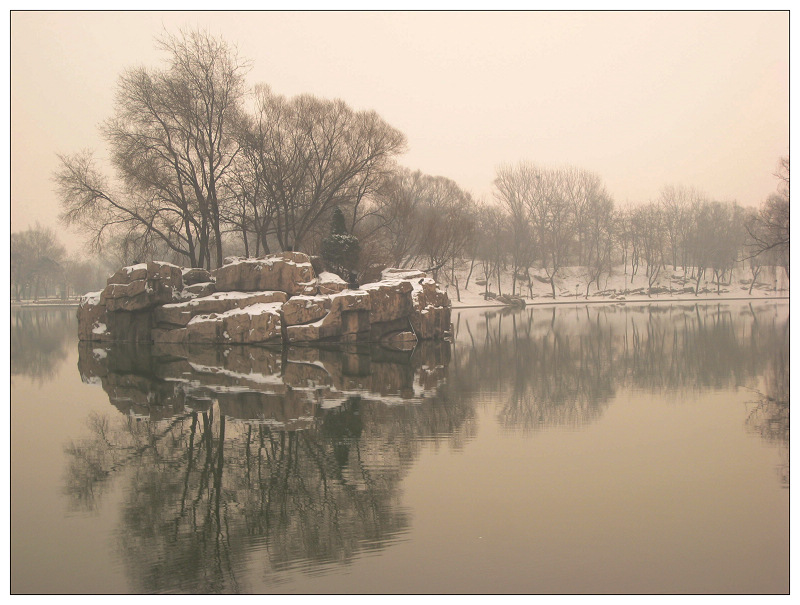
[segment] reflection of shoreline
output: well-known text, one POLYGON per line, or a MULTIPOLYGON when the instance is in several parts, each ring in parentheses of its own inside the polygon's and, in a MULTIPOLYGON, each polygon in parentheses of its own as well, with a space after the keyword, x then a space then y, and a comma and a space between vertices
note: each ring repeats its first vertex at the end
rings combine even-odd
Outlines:
POLYGON ((759 305, 718 301, 675 304, 554 305, 523 309, 493 308, 470 311, 457 310, 453 320, 456 339, 451 382, 454 388, 491 390, 499 394, 503 404, 498 418, 505 427, 533 431, 555 426, 582 426, 599 418, 618 389, 631 387, 656 392, 689 393, 696 390, 755 385, 766 368, 767 361, 777 350, 777 339, 788 332, 788 309, 784 303, 769 300, 759 305))
MULTIPOLYGON (((711 304, 717 302, 740 302, 747 301, 760 303, 764 302, 789 301, 791 297, 782 295, 771 296, 735 297, 729 297, 713 295, 702 295, 698 297, 681 297, 672 298, 655 296, 651 298, 633 298, 622 300, 609 297, 583 300, 581 296, 571 299, 540 301, 525 299, 526 307, 543 307, 563 305, 573 305, 577 306, 592 305, 656 304, 663 305, 674 303, 688 303, 711 304)), ((516 307, 499 303, 495 304, 463 304, 456 301, 451 303, 452 310, 477 309, 501 309, 499 308, 522 310, 516 307)))
POLYGON ((15 307, 11 310, 10 349, 11 374, 31 377, 41 382, 52 379, 67 356, 69 343, 73 342, 77 325, 76 315, 65 308, 47 306, 33 311, 28 308, 15 307))

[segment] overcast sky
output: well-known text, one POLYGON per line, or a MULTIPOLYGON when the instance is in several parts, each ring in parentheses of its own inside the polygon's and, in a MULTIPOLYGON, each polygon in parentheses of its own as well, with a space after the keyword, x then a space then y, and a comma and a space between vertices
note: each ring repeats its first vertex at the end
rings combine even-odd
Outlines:
POLYGON ((307 93, 343 100, 356 109, 373 109, 408 137, 408 152, 399 159, 404 166, 452 179, 476 196, 490 199, 496 166, 522 160, 549 166, 574 165, 599 173, 617 203, 649 201, 666 183, 695 186, 715 198, 755 206, 776 188, 773 174, 779 157, 789 153, 789 12, 551 13, 535 12, 405 13, 315 13, 15 12, 11 14, 11 231, 23 230, 36 222, 59 229, 62 240, 75 250, 78 240, 57 227, 58 202, 50 175, 58 168, 56 155, 91 148, 103 155, 107 152, 97 126, 112 114, 116 80, 125 68, 137 65, 158 67, 163 59, 152 43, 158 32, 199 27, 238 46, 240 54, 253 62, 248 84, 266 83, 285 96, 307 93))

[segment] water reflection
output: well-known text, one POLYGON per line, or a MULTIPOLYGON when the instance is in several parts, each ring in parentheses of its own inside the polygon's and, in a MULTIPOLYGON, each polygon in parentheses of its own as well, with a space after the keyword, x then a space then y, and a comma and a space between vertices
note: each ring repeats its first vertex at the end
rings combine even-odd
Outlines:
POLYGON ((675 400, 691 400, 691 393, 709 389, 745 387, 755 388, 784 340, 788 359, 788 316, 778 304, 613 305, 537 308, 514 312, 491 312, 480 315, 460 315, 455 319, 456 343, 450 383, 461 392, 493 392, 500 400, 499 421, 508 428, 534 432, 551 427, 582 427, 598 420, 619 389, 633 389, 674 395, 675 400))
POLYGON ((103 505, 112 485, 121 486, 121 524, 116 533, 119 551, 134 592, 247 592, 253 572, 269 586, 277 586, 295 572, 320 573, 402 540, 413 522, 402 501, 401 482, 426 441, 445 442, 457 449, 475 434, 475 408, 478 402, 497 401, 497 419, 506 430, 533 434, 552 428, 578 429, 599 421, 620 390, 630 390, 665 394, 686 405, 698 391, 747 388, 758 394, 753 409, 743 416, 744 428, 781 447, 780 479, 789 486, 788 307, 774 303, 757 304, 620 305, 537 308, 516 312, 465 311, 455 315, 456 344, 423 343, 412 352, 392 351, 376 346, 333 348, 290 347, 286 348, 80 344, 78 368, 83 382, 100 385, 117 411, 88 417, 86 438, 67 445, 67 490, 73 510, 94 510, 103 505))
POLYGON ((790 441, 789 384, 789 335, 788 328, 775 336, 776 341, 771 354, 767 359, 767 366, 760 389, 756 392, 757 396, 755 404, 746 421, 748 429, 770 443, 778 445, 781 462, 778 468, 778 474, 783 485, 789 488, 789 445, 790 441))
POLYGON ((74 342, 77 326, 74 308, 63 307, 45 308, 29 308, 13 307, 11 311, 10 341, 11 345, 11 374, 32 377, 40 383, 51 379, 56 375, 61 364, 67 357, 68 346, 74 342))
POLYGON ((401 538, 411 520, 401 505, 399 483, 421 448, 421 438, 450 440, 455 447, 471 428, 473 410, 467 403, 449 400, 446 384, 450 345, 425 343, 410 353, 365 347, 347 349, 222 347, 79 346, 79 367, 83 381, 100 384, 122 415, 89 417, 90 437, 66 448, 69 461, 67 490, 76 509, 97 507, 112 476, 126 483, 118 540, 123 561, 137 592, 246 592, 243 569, 254 551, 270 585, 280 581, 282 573, 301 564, 309 572, 316 566, 346 563, 360 552, 379 549, 401 538))

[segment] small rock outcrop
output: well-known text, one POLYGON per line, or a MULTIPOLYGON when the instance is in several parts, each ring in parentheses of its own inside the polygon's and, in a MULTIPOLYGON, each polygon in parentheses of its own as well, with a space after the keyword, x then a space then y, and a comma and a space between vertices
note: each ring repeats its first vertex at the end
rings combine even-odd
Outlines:
POLYGON ((322 341, 351 342, 379 342, 391 348, 406 349, 418 340, 443 340, 451 334, 450 301, 445 291, 423 272, 392 269, 383 272, 381 281, 352 289, 335 274, 324 272, 317 275, 308 256, 298 252, 286 252, 255 259, 226 258, 223 266, 211 272, 198 268, 184 269, 168 263, 154 261, 123 268, 112 275, 102 291, 88 294, 82 298, 77 312, 79 339, 83 341, 156 343, 161 344, 252 344, 307 343, 322 341))

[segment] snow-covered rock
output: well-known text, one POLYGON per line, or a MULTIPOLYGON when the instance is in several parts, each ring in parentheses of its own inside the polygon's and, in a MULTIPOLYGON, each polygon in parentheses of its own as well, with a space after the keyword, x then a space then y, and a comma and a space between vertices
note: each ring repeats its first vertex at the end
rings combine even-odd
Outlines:
POLYGON ((189 286, 204 283, 208 283, 213 281, 213 277, 210 272, 202 268, 187 268, 182 270, 182 275, 184 286, 189 286))
POLYGON ((411 296, 413 305, 413 311, 409 317, 415 334, 420 339, 442 339, 449 333, 451 320, 451 306, 449 298, 446 292, 439 288, 438 284, 431 278, 423 278, 417 281, 412 281, 413 291, 411 296))
POLYGON ((411 294, 413 290, 412 282, 399 279, 390 279, 361 286, 361 289, 369 293, 370 299, 370 323, 389 322, 402 318, 406 318, 410 315, 412 308, 412 301, 411 294))
POLYGON ((283 305, 282 310, 285 326, 291 326, 314 322, 322 318, 327 315, 331 307, 331 301, 330 297, 324 296, 309 296, 299 295, 291 298, 283 305))
POLYGON ((154 342, 163 345, 226 343, 248 344, 313 342, 322 340, 348 342, 381 342, 392 348, 413 348, 418 340, 445 338, 450 328, 450 302, 447 293, 421 271, 391 270, 384 271, 385 279, 350 291, 343 279, 325 271, 316 277, 306 254, 287 252, 258 259, 232 259, 212 275, 201 269, 182 269, 168 263, 154 262, 123 268, 110 277, 103 292, 85 295, 78 310, 80 339, 89 341, 154 342))
POLYGON ((280 310, 282 302, 259 303, 242 308, 233 309, 220 314, 214 313, 196 316, 189 321, 186 327, 186 343, 217 343, 260 344, 274 342, 281 342, 281 319, 280 310))
POLYGON ((183 290, 182 269, 169 263, 157 261, 150 262, 123 268, 118 271, 108 278, 106 288, 102 291, 101 298, 110 312, 119 311, 136 311, 179 300, 179 293, 183 290))
POLYGON ((347 289, 348 285, 346 281, 336 274, 329 272, 322 272, 318 274, 317 283, 319 294, 324 295, 329 295, 337 293, 347 289))
POLYGON ((250 259, 234 261, 215 270, 214 274, 217 292, 233 291, 252 292, 270 290, 283 291, 290 295, 316 295, 316 280, 309 257, 305 254, 297 252, 284 252, 259 259, 250 259))
POLYGON ((370 295, 364 290, 347 290, 330 296, 330 308, 327 314, 317 321, 307 324, 287 326, 287 341, 291 343, 324 340, 335 338, 348 341, 356 340, 355 335, 369 331, 370 295))
POLYGON ((101 291, 86 294, 82 297, 77 310, 78 328, 79 341, 93 341, 110 340, 111 335, 107 333, 107 308, 101 301, 101 291))
POLYGON ((179 303, 167 304, 156 308, 154 314, 157 327, 170 329, 178 327, 185 327, 193 317, 215 313, 223 313, 233 309, 239 309, 260 303, 285 302, 288 297, 284 292, 276 291, 268 291, 264 292, 218 292, 204 297, 200 297, 179 303))

